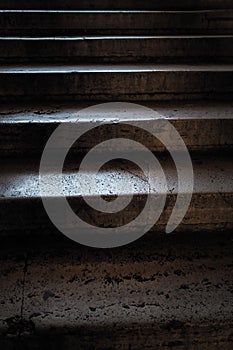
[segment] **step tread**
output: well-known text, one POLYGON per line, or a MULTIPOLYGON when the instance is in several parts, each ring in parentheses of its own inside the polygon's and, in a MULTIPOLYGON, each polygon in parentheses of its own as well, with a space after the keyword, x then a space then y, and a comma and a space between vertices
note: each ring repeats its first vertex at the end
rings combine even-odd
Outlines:
POLYGON ((65 36, 66 35, 60 36, 59 35, 53 36, 31 36, 33 37, 27 36, 0 36, 0 40, 5 41, 12 41, 16 40, 25 41, 40 41, 46 40, 50 41, 57 40, 65 40, 69 41, 76 40, 91 40, 89 41, 96 40, 110 40, 108 41, 115 40, 152 40, 161 39, 166 40, 164 39, 176 40, 199 39, 197 40, 206 39, 216 39, 229 38, 229 39, 233 38, 233 35, 208 35, 202 34, 200 35, 110 35, 82 36, 73 35, 65 36))
MULTIPOLYGON (((161 11, 155 10, 114 10, 110 9, 106 10, 67 10, 49 9, 51 10, 43 9, 28 9, 30 10, 22 9, 14 9, 8 10, 4 9, 0 9, 0 13, 104 13, 156 13, 170 13, 174 14, 179 13, 199 13, 211 12, 209 13, 217 12, 221 13, 224 12, 228 12, 229 14, 229 9, 216 9, 188 10, 179 10, 175 11, 167 10, 159 10, 161 11)), ((233 11, 233 9, 230 9, 231 10, 233 11)))
POLYGON ((37 73, 35 74, 72 73, 102 73, 100 72, 108 73, 117 72, 121 73, 142 72, 187 72, 201 72, 199 71, 208 72, 227 72, 233 70, 233 64, 220 63, 218 64, 75 64, 72 65, 68 64, 19 64, 4 65, 6 64, 0 66, 0 74, 13 74, 17 73, 32 74, 37 73))
MULTIPOLYGON (((164 232, 169 219, 174 208, 178 191, 176 170, 172 161, 160 155, 159 159, 167 180, 167 188, 162 182, 157 170, 153 170, 149 173, 153 175, 157 182, 153 185, 148 183, 146 171, 142 172, 125 161, 117 161, 101 169, 94 179, 95 188, 90 191, 90 185, 93 180, 92 166, 83 172, 78 173, 78 157, 75 162, 65 166, 63 170, 63 193, 67 198, 75 213, 85 221, 92 225, 94 232, 96 227, 118 227, 131 222, 133 227, 139 229, 145 227, 145 221, 138 216, 142 210, 149 193, 156 202, 166 197, 167 201, 162 214, 151 230, 155 232, 164 232), (83 195, 95 202, 101 196, 110 201, 117 196, 128 203, 132 199, 129 206, 122 212, 112 215, 97 211, 84 204, 83 195), (127 182, 131 186, 125 186, 127 182), (138 217, 138 221, 133 221, 138 217)), ((233 224, 232 216, 233 200, 233 170, 232 157, 221 153, 214 156, 192 156, 194 172, 194 188, 190 205, 186 214, 176 231, 181 232, 188 230, 194 232, 220 230, 232 230, 233 224)), ((42 204, 39 182, 39 160, 34 165, 32 161, 10 159, 1 161, 0 202, 1 213, 0 232, 6 236, 13 231, 18 230, 22 233, 26 230, 36 232, 42 228, 55 230, 42 204)), ((48 178, 42 177, 46 182, 46 197, 53 205, 57 203, 59 196, 54 185, 57 173, 51 170, 48 174, 48 178)), ((186 195, 190 177, 188 172, 179 190, 180 195, 186 195)), ((154 218, 154 210, 152 207, 147 213, 150 218, 154 218)), ((80 228, 84 228, 81 221, 80 228)))
POLYGON ((112 9, 106 10, 55 10, 43 10, 33 9, 29 10, 19 9, 21 10, 16 9, 8 10, 0 9, 0 13, 43 13, 47 14, 54 13, 65 13, 69 14, 70 13, 74 14, 79 13, 85 13, 83 14, 90 13, 98 13, 102 14, 109 13, 143 13, 151 13, 149 14, 158 13, 164 14, 170 13, 168 14, 186 13, 228 13, 229 16, 233 9, 216 9, 194 10, 179 10, 175 11, 165 10, 160 11, 156 10, 110 10, 112 9))
MULTIPOLYGON (((83 109, 94 105, 86 102, 77 103, 60 105, 20 105, 16 106, 10 105, 0 106, 0 147, 2 155, 17 154, 41 154, 50 135, 60 123, 70 123, 84 125, 84 123, 89 124, 94 120, 88 111, 84 112, 83 109), (41 136, 38 138, 38 130, 41 136), (82 110, 81 114, 78 113, 82 110)), ((140 103, 140 100, 138 104, 152 109, 157 113, 158 118, 164 118, 170 121, 182 137, 187 146, 190 151, 224 150, 230 150, 233 146, 232 138, 233 128, 233 105, 231 102, 225 103, 210 102, 182 103, 140 103)), ((131 123, 136 121, 142 125, 153 129, 155 126, 154 116, 137 115, 137 106, 133 115, 124 107, 118 110, 117 114, 118 126, 116 124, 116 111, 109 105, 108 110, 108 114, 95 115, 95 121, 98 125, 103 122, 109 126, 103 127, 100 135, 99 131, 93 131, 91 138, 88 136, 82 139, 82 143, 75 144, 74 152, 82 153, 92 148, 97 143, 101 142, 111 133, 112 137, 118 137, 126 132, 128 137, 135 138, 133 127, 120 126, 121 123, 131 123), (110 126, 111 123, 115 123, 112 129, 110 126)), ((137 140, 142 143, 152 151, 161 152, 165 151, 164 147, 157 142, 152 138, 145 138, 144 132, 137 134, 137 140)))
MULTIPOLYGON (((77 122, 77 112, 92 105, 92 103, 79 102, 81 103, 65 104, 31 105, 0 105, 0 124, 16 124, 20 123, 41 124, 67 122, 67 120, 77 122)), ((220 102, 212 101, 198 102, 200 101, 177 103, 169 101, 165 103, 153 102, 143 102, 143 105, 156 111, 169 120, 185 120, 189 119, 194 120, 208 119, 225 120, 233 120, 233 102, 220 102)), ((127 111, 122 111, 121 117, 123 121, 128 121, 132 120, 132 117, 127 115, 127 111)), ((88 111, 84 120, 88 121, 90 119, 88 111)), ((111 114, 107 119, 112 120, 111 114)))
MULTIPOLYGON (((30 334, 30 344, 44 342, 48 344, 50 333, 52 344, 60 344, 62 335, 76 346, 81 343, 83 349, 87 344, 95 349, 96 343, 104 345, 100 349, 112 348, 116 349, 130 340, 134 349, 152 349, 158 341, 157 349, 163 343, 174 341, 174 344, 184 343, 184 330, 187 337, 185 344, 199 344, 202 349, 208 349, 210 343, 224 344, 228 343, 230 349, 230 334, 232 330, 232 318, 233 306, 231 301, 232 277, 232 239, 230 235, 218 234, 193 236, 189 233, 181 237, 172 237, 143 239, 129 246, 107 251, 87 248, 65 240, 49 240, 28 239, 20 243, 15 239, 1 246, 1 279, 5 287, 0 289, 0 300, 4 301, 1 306, 0 334, 6 338, 6 332, 11 344, 18 339, 11 333, 15 328, 10 327, 21 313, 26 325, 34 325, 35 329, 26 329, 30 334), (143 328, 143 332, 135 340, 135 334, 143 328), (154 337, 155 332, 158 336, 154 337), (100 341, 104 338, 105 342, 100 341)), ((34 345, 35 350, 40 348, 34 345)))
MULTIPOLYGON (((220 157, 211 155, 213 156, 193 156, 194 175, 195 179, 194 193, 198 194, 207 193, 224 193, 233 194, 233 166, 231 157, 224 155, 220 157)), ((40 197, 39 187, 38 164, 32 161, 18 160, 3 160, 1 166, 0 200, 23 198, 36 198, 40 197)), ((114 184, 122 178, 128 178, 129 182, 132 181, 132 173, 135 187, 132 194, 145 195, 148 193, 148 183, 139 170, 136 170, 126 163, 116 162, 116 164, 100 171, 98 177, 98 183, 100 187, 97 191, 101 195, 107 195, 112 196, 114 192, 114 184)), ((77 163, 65 168, 64 172, 65 196, 75 196, 80 197, 91 193, 84 193, 83 188, 77 185, 78 179, 83 178, 85 182, 90 180, 86 177, 86 173, 77 173, 77 163)), ((168 183, 169 193, 173 195, 177 193, 176 175, 176 171, 172 164, 168 159, 164 158, 161 162, 165 173, 168 178, 168 183)), ((158 188, 154 189, 154 193, 164 193, 164 189, 162 185, 158 183, 158 188)), ((87 173, 91 176, 91 168, 87 173)), ((50 196, 48 188, 48 197, 50 196)), ((156 170, 154 170, 156 177, 156 170)))

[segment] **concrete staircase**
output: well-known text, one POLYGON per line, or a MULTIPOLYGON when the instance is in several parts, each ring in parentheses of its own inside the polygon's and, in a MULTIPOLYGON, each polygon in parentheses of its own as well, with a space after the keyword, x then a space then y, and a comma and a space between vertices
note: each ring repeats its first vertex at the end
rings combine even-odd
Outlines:
MULTIPOLYGON (((233 127, 233 0, 161 1, 131 1, 51 0, 29 1, 1 0, 0 5, 0 152, 1 161, 0 184, 0 348, 5 349, 161 349, 232 349, 233 305, 232 299, 233 281, 232 276, 233 182, 232 143, 233 127), (126 137, 142 143, 157 156, 167 176, 168 194, 165 209, 153 231, 129 246, 107 250, 101 250, 84 247, 66 239, 51 223, 42 205, 39 188, 39 167, 41 155, 49 137, 59 124, 66 124, 68 119, 72 126, 98 123, 98 128, 91 131, 74 144, 64 167, 64 179, 66 194, 73 209, 82 218, 97 227, 114 227, 132 220, 143 208, 148 192, 146 177, 133 164, 119 159, 104 166, 98 174, 99 194, 109 202, 117 196, 112 185, 124 177, 134 183, 134 200, 123 215, 105 215, 90 208, 83 201, 84 189, 77 186, 83 174, 77 170, 82 157, 94 146, 109 138, 126 137), (157 112, 177 129, 190 151, 194 169, 194 191, 189 210, 174 235, 163 234, 178 194, 177 176, 175 167, 166 151, 166 147, 148 133, 128 125, 137 118, 122 107, 117 114, 109 107, 106 115, 90 115, 88 111, 77 117, 82 109, 100 103, 113 101, 138 103, 157 112)), ((153 128, 155 124, 154 116, 147 116, 140 122, 153 128)), ((165 194, 162 187, 157 189, 160 196, 165 194)), ((178 190, 185 194, 185 187, 178 190)))

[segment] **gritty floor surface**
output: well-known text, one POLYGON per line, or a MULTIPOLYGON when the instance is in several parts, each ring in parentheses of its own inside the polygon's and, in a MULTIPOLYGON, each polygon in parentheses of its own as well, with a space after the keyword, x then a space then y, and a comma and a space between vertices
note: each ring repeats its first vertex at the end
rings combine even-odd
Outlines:
POLYGON ((151 234, 128 246, 110 250, 99 250, 82 247, 57 235, 52 239, 29 235, 24 241, 13 237, 9 245, 9 239, 1 238, 0 291, 0 328, 2 348, 13 349, 15 344, 27 348, 105 349, 171 349, 232 349, 233 306, 232 297, 233 290, 232 267, 233 242, 231 233, 211 234, 195 234, 187 233, 183 235, 171 235, 164 237, 151 234))
MULTIPOLYGON (((142 170, 126 161, 113 161, 102 167, 99 172, 95 172, 96 163, 94 161, 83 169, 79 171, 80 157, 66 163, 63 171, 63 192, 65 196, 124 195, 146 195, 150 193, 157 195, 166 193, 177 194, 178 189, 176 169, 170 159, 160 156, 159 159, 166 174, 167 182, 167 186, 165 186, 158 167, 154 165, 146 167, 142 170), (97 182, 97 186, 91 186, 93 179, 97 182), (157 180, 149 184, 149 182, 152 177, 157 180), (126 185, 129 187, 122 187, 122 183, 126 185), (130 181, 134 184, 130 187, 130 181)), ((192 163, 194 171, 194 193, 200 194, 211 193, 224 193, 231 194, 233 191, 233 165, 227 154, 222 155, 218 154, 216 155, 204 155, 200 156, 192 155, 192 163)), ((1 165, 0 182, 0 195, 1 199, 16 198, 30 198, 34 197, 38 198, 41 194, 39 184, 39 162, 35 160, 20 160, 3 160, 1 165)), ((43 174, 43 181, 48 183, 46 197, 54 196, 58 193, 54 189, 54 184, 58 174, 55 167, 51 164, 48 175, 44 172, 45 167, 41 169, 41 177, 43 174)), ((187 190, 190 179, 184 177, 183 182, 181 182, 179 191, 184 194, 187 190)), ((189 169, 184 170, 184 176, 189 174, 189 169)), ((146 163, 145 164, 149 163, 149 159, 146 163)))

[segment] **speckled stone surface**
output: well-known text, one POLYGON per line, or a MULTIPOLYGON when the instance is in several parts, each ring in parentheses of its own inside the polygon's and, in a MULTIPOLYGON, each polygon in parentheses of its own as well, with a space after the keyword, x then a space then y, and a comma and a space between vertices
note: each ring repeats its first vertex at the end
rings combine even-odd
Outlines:
POLYGON ((16 238, 12 242, 1 240, 0 291, 1 312, 0 344, 6 349, 11 349, 17 344, 22 347, 37 349, 41 348, 96 349, 168 349, 172 347, 176 349, 220 349, 228 350, 232 349, 233 304, 232 255, 233 251, 232 234, 203 233, 198 235, 187 233, 183 236, 175 235, 157 238, 150 235, 129 246, 110 250, 101 250, 85 248, 66 240, 58 238, 54 241, 45 240, 31 237, 23 241, 16 238))
MULTIPOLYGON (((167 178, 168 192, 160 179, 155 168, 153 177, 157 180, 155 185, 151 188, 146 174, 124 161, 116 161, 102 169, 95 177, 97 185, 94 192, 90 193, 88 184, 93 180, 92 169, 82 173, 78 171, 78 162, 66 164, 63 174, 63 194, 67 197, 72 208, 79 217, 95 226, 108 227, 120 226, 132 221, 141 211, 145 204, 146 199, 149 193, 156 196, 159 201, 160 195, 167 194, 167 201, 163 213, 154 229, 159 231, 167 223, 175 203, 177 192, 177 175, 175 167, 169 158, 160 156, 160 161, 167 178), (110 215, 96 211, 89 206, 85 204, 82 197, 86 195, 93 196, 104 196, 110 199, 117 195, 124 196, 128 194, 134 196, 125 211, 110 215), (122 180, 133 183, 133 187, 130 191, 126 188, 122 191, 121 186, 122 180)), ((179 228, 184 231, 188 229, 196 230, 225 229, 232 229, 233 222, 232 218, 233 182, 232 160, 231 155, 214 154, 216 155, 193 156, 194 176, 194 189, 191 203, 188 211, 179 228)), ((6 160, 2 161, 0 185, 0 228, 2 232, 18 229, 37 229, 41 227, 52 227, 42 204, 40 194, 38 163, 21 159, 15 160, 6 160)), ((56 173, 51 172, 48 176, 48 183, 46 197, 56 201, 57 194, 53 190, 56 173)), ((180 193, 185 193, 185 187, 180 189, 180 193)), ((148 215, 153 215, 153 211, 149 211, 148 215)), ((139 224, 144 226, 144 220, 139 224)))

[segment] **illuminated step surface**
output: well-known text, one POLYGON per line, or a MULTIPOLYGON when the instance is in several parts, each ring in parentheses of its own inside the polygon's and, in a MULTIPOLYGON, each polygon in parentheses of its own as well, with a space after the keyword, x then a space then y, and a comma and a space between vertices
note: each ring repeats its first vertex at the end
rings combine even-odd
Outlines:
MULTIPOLYGON (((78 172, 78 162, 65 165, 64 172, 64 195, 68 197, 73 209, 80 217, 96 226, 107 227, 131 222, 144 206, 147 195, 150 193, 158 199, 167 192, 164 186, 157 169, 152 169, 150 174, 154 173, 153 178, 158 180, 149 190, 147 172, 144 168, 144 174, 124 160, 107 165, 96 176, 97 186, 94 192, 89 192, 91 181, 95 181, 93 175, 94 162, 87 170, 78 172), (125 210, 125 215, 119 214, 107 215, 90 208, 84 202, 82 197, 86 195, 93 196, 98 195, 110 200, 118 196, 135 195, 134 199, 125 210), (121 184, 123 179, 134 185, 132 190, 125 185, 125 191, 120 190, 117 184, 121 184)), ((192 201, 189 209, 177 231, 189 230, 196 231, 220 229, 233 229, 232 209, 233 205, 233 167, 231 155, 217 154, 210 156, 192 155, 194 170, 194 189, 192 201)), ((41 203, 38 170, 38 162, 28 161, 22 159, 16 160, 5 160, 1 162, 0 202, 1 212, 1 231, 35 229, 42 227, 51 227, 41 203)), ((163 233, 176 201, 177 187, 177 171, 167 157, 160 157, 162 167, 167 177, 168 187, 167 203, 163 213, 154 229, 163 233)), ((48 178, 48 188, 45 196, 55 201, 53 190, 53 184, 56 178, 56 172, 51 169, 49 173, 52 177, 52 183, 48 178)), ((184 186, 190 179, 187 171, 187 179, 183 179, 184 186)), ((143 228, 146 222, 140 222, 136 224, 143 228)), ((178 193, 187 193, 183 186, 178 193)))

